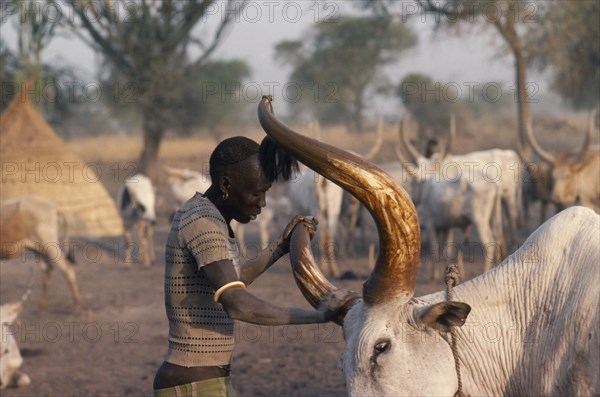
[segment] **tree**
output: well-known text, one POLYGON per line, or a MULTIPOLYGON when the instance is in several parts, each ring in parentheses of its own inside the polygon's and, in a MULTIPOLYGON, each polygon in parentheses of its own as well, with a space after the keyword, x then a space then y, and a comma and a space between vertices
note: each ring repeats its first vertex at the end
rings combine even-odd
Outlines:
POLYGON ((537 28, 542 17, 539 3, 528 0, 481 0, 477 1, 465 0, 416 0, 419 10, 408 6, 403 2, 388 0, 377 1, 373 0, 363 0, 362 5, 384 15, 399 13, 406 17, 415 12, 424 13, 434 13, 444 17, 435 19, 438 26, 458 27, 460 23, 468 23, 472 25, 478 21, 483 21, 485 26, 490 26, 496 30, 508 47, 514 57, 516 89, 516 98, 518 122, 518 138, 525 153, 531 154, 531 150, 524 139, 527 120, 531 117, 529 104, 532 100, 528 91, 527 66, 531 62, 530 49, 526 45, 528 36, 537 28))
POLYGON ((63 136, 68 134, 67 127, 73 116, 76 108, 82 106, 81 96, 74 93, 67 94, 63 89, 71 82, 76 80, 75 72, 70 67, 61 67, 42 61, 42 53, 56 35, 59 20, 56 16, 56 10, 53 6, 52 0, 8 0, 2 7, 3 14, 0 23, 12 22, 17 36, 15 51, 11 50, 4 38, 0 39, 0 81, 2 81, 2 94, 0 100, 0 111, 4 110, 20 90, 24 89, 28 96, 57 132, 63 136))
POLYGON ((386 17, 357 17, 344 16, 334 19, 330 19, 319 22, 307 33, 308 39, 279 42, 276 47, 276 57, 281 61, 293 66, 290 79, 302 87, 304 104, 315 112, 321 120, 327 121, 324 116, 334 114, 345 123, 349 131, 358 132, 363 130, 363 115, 366 105, 366 96, 373 87, 377 77, 383 76, 383 67, 398 58, 402 51, 416 44, 417 38, 407 26, 386 17))
POLYGON ((244 102, 240 96, 240 83, 251 75, 250 67, 243 61, 239 60, 224 61, 220 59, 212 62, 207 62, 199 68, 188 70, 185 79, 185 83, 183 87, 182 104, 179 108, 178 117, 180 128, 186 134, 192 126, 196 127, 203 126, 215 131, 220 124, 232 123, 239 120, 240 110, 244 102))
POLYGON ((41 58, 43 51, 55 36, 58 21, 49 14, 42 11, 49 3, 45 1, 23 0, 8 0, 3 6, 2 24, 11 20, 17 33, 16 53, 13 54, 4 41, 0 45, 3 80, 5 84, 4 89, 9 89, 9 85, 13 86, 8 95, 3 95, 2 102, 9 101, 16 92, 18 87, 27 81, 36 92, 32 97, 35 103, 45 102, 49 111, 55 98, 42 98, 41 94, 45 85, 52 83, 56 76, 54 72, 59 69, 43 64, 41 58))
POLYGON ((132 2, 128 0, 99 1, 83 0, 69 0, 67 4, 78 18, 71 23, 75 33, 103 55, 106 62, 116 69, 125 77, 128 87, 121 87, 123 95, 128 93, 142 116, 144 145, 140 160, 141 171, 151 176, 155 175, 159 146, 167 128, 172 124, 181 93, 182 82, 187 71, 200 67, 222 41, 226 30, 242 9, 247 0, 228 0, 220 2, 209 0, 189 0, 183 1, 169 0, 132 2), (210 34, 192 34, 192 30, 200 22, 215 29, 210 34), (200 53, 193 59, 189 59, 190 47, 197 49, 200 53), (214 15, 218 23, 208 25, 209 15, 214 15))
POLYGON ((19 62, 17 57, 6 45, 4 41, 0 38, 0 79, 2 86, 2 94, 0 97, 0 112, 7 108, 15 94, 15 89, 10 90, 14 85, 19 68, 19 62))
POLYGON ((425 142, 442 132, 447 132, 448 128, 448 121, 453 108, 452 103, 447 100, 440 90, 440 83, 435 82, 430 78, 432 77, 417 73, 413 73, 405 76, 397 87, 396 95, 400 97, 405 108, 412 116, 417 123, 418 129, 419 142, 425 142))
POLYGON ((546 17, 541 22, 541 28, 530 42, 534 57, 541 69, 549 70, 552 76, 551 88, 569 102, 576 109, 591 109, 598 105, 600 89, 600 46, 598 42, 600 35, 600 0, 587 0, 578 2, 550 1, 542 4, 547 8, 546 17))
MULTIPOLYGON (((169 127, 178 133, 184 135, 191 133, 195 128, 206 127, 214 132, 220 123, 233 123, 239 120, 239 116, 242 112, 241 107, 245 104, 241 97, 240 83, 250 76, 250 68, 246 63, 240 60, 216 60, 206 62, 196 68, 185 68, 183 77, 179 80, 180 87, 173 87, 172 92, 174 103, 171 120, 169 127), (176 89, 178 94, 173 94, 176 89)), ((132 86, 118 69, 112 68, 109 63, 104 69, 105 73, 101 78, 101 88, 103 92, 112 92, 117 89, 121 90, 123 95, 104 96, 103 99, 110 113, 119 119, 120 128, 129 128, 139 122, 137 96, 132 86)))
POLYGON ((497 112, 499 108, 505 108, 512 103, 510 98, 506 96, 496 95, 504 90, 501 84, 496 82, 488 82, 472 88, 467 95, 462 96, 454 83, 446 83, 434 81, 430 76, 418 73, 412 73, 405 76, 396 88, 396 94, 401 100, 406 109, 417 123, 418 142, 428 142, 433 138, 446 138, 449 128, 449 120, 453 113, 459 121, 466 115, 470 117, 477 117, 484 113, 497 112))

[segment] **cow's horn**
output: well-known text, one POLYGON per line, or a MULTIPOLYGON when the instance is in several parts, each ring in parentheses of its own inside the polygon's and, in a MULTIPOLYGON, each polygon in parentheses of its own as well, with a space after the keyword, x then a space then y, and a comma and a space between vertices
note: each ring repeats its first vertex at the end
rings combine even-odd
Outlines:
POLYGON ((404 116, 400 119, 398 132, 399 134, 399 140, 400 142, 408 152, 411 160, 416 164, 418 164, 421 157, 420 153, 418 151, 412 144, 406 135, 406 124, 404 116))
POLYGON ((525 123, 525 136, 532 148, 535 153, 544 161, 553 167, 555 161, 555 157, 550 153, 541 148, 535 137, 533 133, 532 120, 530 116, 525 123))
POLYGON ((370 161, 375 157, 380 150, 383 144, 383 116, 379 115, 376 122, 376 139, 373 145, 367 154, 363 156, 365 160, 370 161))
POLYGON ((379 251, 374 270, 363 286, 363 296, 366 304, 372 305, 397 297, 410 297, 413 293, 420 256, 420 234, 418 217, 411 199, 404 189, 397 185, 389 175, 371 163, 357 156, 340 149, 304 136, 293 131, 277 120, 269 110, 272 101, 272 97, 263 97, 258 108, 259 121, 267 134, 280 146, 306 165, 346 190, 362 202, 371 214, 377 226, 380 244, 379 251))
POLYGON ((451 152, 451 148, 453 140, 455 139, 456 131, 456 127, 455 114, 451 112, 450 116, 449 127, 449 132, 448 137, 444 146, 441 152, 440 151, 439 159, 440 161, 446 158, 447 155, 451 152))
POLYGON ((343 320, 347 312, 356 301, 361 298, 360 294, 350 291, 339 289, 329 282, 319 269, 313 256, 310 247, 310 238, 307 230, 303 225, 299 225, 293 231, 291 238, 292 244, 290 244, 290 260, 292 264, 292 268, 295 281, 304 297, 313 307, 318 308, 323 301, 336 315, 334 320, 338 325, 343 325, 343 320))
POLYGON ((595 116, 595 112, 591 111, 588 117, 588 126, 584 140, 582 145, 577 154, 577 160, 580 162, 584 160, 585 156, 589 150, 594 133, 595 116))

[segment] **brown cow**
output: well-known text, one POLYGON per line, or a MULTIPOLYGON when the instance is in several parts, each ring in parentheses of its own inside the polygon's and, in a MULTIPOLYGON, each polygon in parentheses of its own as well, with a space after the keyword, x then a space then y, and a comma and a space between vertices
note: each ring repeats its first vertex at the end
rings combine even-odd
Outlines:
POLYGON ((526 129, 526 136, 534 152, 546 163, 551 166, 551 201, 558 206, 567 206, 578 202, 582 205, 593 209, 596 213, 600 213, 600 151, 590 149, 590 145, 594 132, 594 119, 592 112, 589 119, 588 130, 583 144, 579 152, 573 153, 563 152, 555 155, 542 149, 533 135, 530 121, 526 129))

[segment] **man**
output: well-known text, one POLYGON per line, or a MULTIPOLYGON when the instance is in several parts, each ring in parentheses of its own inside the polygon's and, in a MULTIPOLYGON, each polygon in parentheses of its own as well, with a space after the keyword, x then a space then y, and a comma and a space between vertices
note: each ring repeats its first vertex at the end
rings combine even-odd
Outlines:
POLYGON ((216 146, 210 158, 210 173, 212 184, 204 194, 199 193, 182 205, 175 215, 166 245, 165 286, 165 303, 169 326, 169 346, 165 361, 158 370, 154 382, 154 395, 162 397, 171 396, 235 396, 229 376, 234 340, 234 319, 261 325, 276 325, 318 323, 327 322, 334 311, 279 307, 256 297, 245 288, 280 258, 289 252, 289 238, 294 227, 302 222, 314 236, 317 221, 307 217, 296 217, 289 223, 276 243, 264 249, 259 256, 241 264, 239 247, 230 225, 231 219, 244 224, 256 218, 266 204, 266 193, 278 175, 270 173, 268 178, 259 159, 259 144, 245 137, 227 138, 216 146))

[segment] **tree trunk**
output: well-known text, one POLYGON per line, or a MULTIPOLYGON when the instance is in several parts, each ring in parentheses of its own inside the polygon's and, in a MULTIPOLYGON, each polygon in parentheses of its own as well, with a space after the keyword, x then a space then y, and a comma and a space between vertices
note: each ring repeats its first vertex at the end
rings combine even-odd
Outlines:
POLYGON ((517 95, 516 99, 517 105, 518 127, 518 133, 517 138, 522 148, 523 153, 527 156, 526 159, 532 160, 532 150, 525 137, 525 130, 527 121, 531 116, 529 103, 530 99, 528 96, 527 87, 527 81, 526 60, 519 48, 513 47, 513 50, 515 58, 516 80, 517 95))
POLYGON ((364 123, 363 116, 364 106, 363 95, 364 89, 361 89, 354 103, 353 120, 354 128, 354 132, 359 133, 363 133, 364 123))
POLYGON ((158 111, 157 113, 151 105, 143 109, 144 120, 143 124, 144 144, 140 159, 140 172, 154 180, 158 177, 158 155, 161 142, 165 132, 166 128, 162 119, 158 111))

